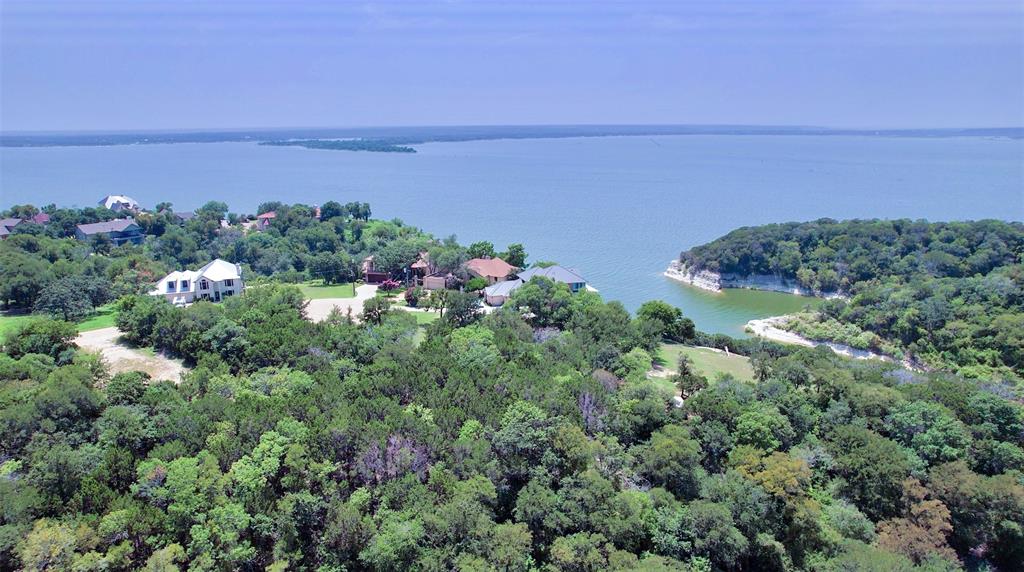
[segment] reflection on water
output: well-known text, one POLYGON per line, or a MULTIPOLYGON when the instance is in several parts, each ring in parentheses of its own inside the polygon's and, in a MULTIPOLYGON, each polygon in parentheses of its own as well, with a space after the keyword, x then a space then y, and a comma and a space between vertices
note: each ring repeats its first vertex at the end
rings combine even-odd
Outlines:
POLYGON ((743 326, 749 320, 796 312, 808 308, 815 308, 821 303, 821 299, 790 294, 746 289, 726 289, 718 293, 710 292, 665 278, 666 281, 672 282, 677 293, 674 297, 685 314, 696 322, 701 330, 712 332, 717 332, 746 337, 743 326))

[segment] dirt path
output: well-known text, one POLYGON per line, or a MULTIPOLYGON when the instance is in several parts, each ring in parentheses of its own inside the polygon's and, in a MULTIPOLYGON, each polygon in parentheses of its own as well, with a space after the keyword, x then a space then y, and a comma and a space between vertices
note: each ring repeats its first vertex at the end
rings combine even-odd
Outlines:
POLYGON ((81 349, 101 353, 107 363, 112 374, 130 371, 143 371, 149 374, 153 380, 167 380, 177 383, 181 382, 181 375, 188 370, 178 360, 174 360, 158 354, 149 354, 127 346, 119 341, 120 331, 114 327, 109 327, 80 333, 75 342, 81 349))
POLYGON ((364 284, 355 289, 355 297, 349 298, 326 298, 309 300, 306 310, 306 314, 310 320, 317 322, 326 319, 335 307, 344 315, 350 310, 354 319, 362 312, 364 302, 375 296, 378 286, 364 284))

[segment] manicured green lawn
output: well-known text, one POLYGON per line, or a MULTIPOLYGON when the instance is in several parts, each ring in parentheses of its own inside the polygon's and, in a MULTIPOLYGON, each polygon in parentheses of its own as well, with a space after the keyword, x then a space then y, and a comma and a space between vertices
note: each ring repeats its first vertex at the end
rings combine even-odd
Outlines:
POLYGON ((29 314, 11 314, 7 312, 2 312, 0 315, 0 336, 6 336, 7 332, 13 329, 20 324, 30 319, 31 315, 29 314))
POLYGON ((116 311, 113 304, 109 304, 98 307, 95 314, 79 323, 78 328, 80 332, 90 331, 103 328, 111 327, 115 326, 116 311))
MULTIPOLYGON (((81 332, 89 331, 114 326, 116 315, 114 304, 107 304, 97 308, 96 313, 89 317, 78 323, 78 330, 81 332)), ((33 314, 19 313, 13 314, 3 311, 0 315, 0 336, 4 336, 9 331, 17 326, 33 317, 33 314)))
POLYGON ((306 299, 345 298, 350 298, 355 296, 355 283, 325 285, 322 280, 313 280, 302 283, 298 285, 306 299))
POLYGON ((440 314, 435 311, 429 311, 427 312, 411 312, 415 317, 418 325, 428 325, 436 321, 440 318, 440 314))
POLYGON ((714 380, 718 373, 727 373, 740 380, 753 381, 753 370, 747 357, 715 351, 710 349, 687 346, 679 344, 663 344, 658 354, 657 358, 663 366, 674 371, 680 354, 684 353, 692 360, 695 369, 710 380, 714 380))

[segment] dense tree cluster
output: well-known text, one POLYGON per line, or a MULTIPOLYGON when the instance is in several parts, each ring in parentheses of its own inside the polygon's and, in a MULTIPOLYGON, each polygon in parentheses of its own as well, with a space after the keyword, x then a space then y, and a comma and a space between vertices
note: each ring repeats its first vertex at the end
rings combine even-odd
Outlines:
POLYGON ((117 323, 132 341, 178 353, 194 366, 180 385, 152 382, 138 372, 109 376, 100 361, 69 346, 63 323, 42 318, 6 337, 0 368, 0 568, 35 570, 681 570, 948 571, 978 560, 1010 571, 1024 559, 1024 412, 1012 388, 941 375, 919 376, 886 364, 849 362, 824 349, 761 356, 756 385, 723 376, 710 382, 682 366, 676 379, 687 400, 676 408, 671 388, 647 376, 659 340, 688 330, 686 319, 656 303, 633 319, 619 304, 539 278, 522 287, 502 310, 485 316, 451 290, 430 301, 448 309, 422 336, 410 314, 376 306, 360 323, 338 313, 319 324, 303 319, 303 300, 293 285, 263 285, 218 305, 202 302, 180 309, 147 295, 123 298, 117 323))
MULTIPOLYGON (((434 270, 453 273, 456 279, 469 280, 462 264, 471 258, 472 248, 461 247, 453 236, 440 241, 398 220, 372 220, 369 203, 327 201, 320 209, 302 204, 290 205, 275 201, 259 204, 257 214, 274 213, 268 228, 258 231, 245 228, 254 217, 229 213, 227 204, 212 200, 186 218, 176 215, 170 203, 159 203, 154 212, 135 213, 134 218, 146 235, 144 244, 114 247, 109 241, 75 241, 75 225, 128 216, 102 208, 68 209, 46 206, 52 222, 44 226, 26 221, 14 227, 13 235, 0 243, 0 303, 6 308, 20 308, 74 322, 92 313, 97 307, 125 295, 143 293, 171 269, 195 268, 217 257, 243 265, 247 280, 263 277, 289 282, 321 278, 326 284, 345 283, 361 278, 360 262, 373 255, 375 268, 403 282, 411 279, 410 266, 426 252, 434 270)), ((28 218, 40 211, 32 205, 20 205, 3 212, 3 216, 28 218)), ((521 244, 512 244, 501 254, 525 265, 526 254, 521 244)))
POLYGON ((1003 376, 1018 379, 1024 371, 1024 224, 993 221, 934 223, 904 220, 856 220, 840 222, 825 219, 813 222, 776 224, 738 229, 717 240, 682 253, 679 260, 690 267, 743 276, 762 274, 781 276, 812 290, 843 293, 849 299, 826 302, 814 318, 795 325, 803 334, 850 344, 854 347, 904 353, 927 366, 950 369, 971 377, 1003 376))

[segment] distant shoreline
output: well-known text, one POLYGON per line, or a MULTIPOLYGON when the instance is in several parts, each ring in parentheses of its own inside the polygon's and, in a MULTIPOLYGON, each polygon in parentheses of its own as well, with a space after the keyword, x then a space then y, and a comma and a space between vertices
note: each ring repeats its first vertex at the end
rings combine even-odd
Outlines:
POLYGON ((48 147, 146 145, 153 144, 242 142, 277 145, 296 145, 318 149, 393 152, 417 144, 512 139, 557 139, 582 137, 711 135, 834 136, 912 138, 943 138, 966 137, 998 138, 1011 140, 1024 139, 1024 127, 943 129, 886 129, 876 130, 811 127, 721 125, 604 125, 576 126, 559 126, 426 127, 386 128, 223 130, 176 132, 38 133, 22 133, 0 134, 0 147, 48 147), (347 145, 326 142, 342 138, 351 140, 347 145))

